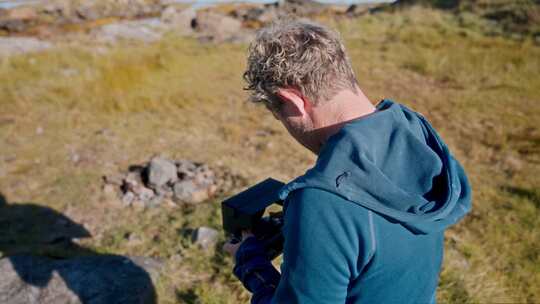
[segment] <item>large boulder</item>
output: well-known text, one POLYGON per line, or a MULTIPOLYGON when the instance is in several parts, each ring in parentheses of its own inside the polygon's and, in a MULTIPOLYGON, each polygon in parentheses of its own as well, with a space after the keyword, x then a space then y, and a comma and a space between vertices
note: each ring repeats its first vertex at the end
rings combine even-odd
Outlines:
POLYGON ((216 42, 236 41, 240 40, 243 34, 241 21, 231 17, 207 10, 198 12, 196 19, 193 22, 193 26, 198 33, 204 38, 216 42))
POLYGON ((99 255, 57 260, 43 257, 24 255, 0 258, 0 272, 2 276, 0 283, 0 303, 7 304, 75 303, 96 304, 121 303, 156 303, 156 295, 152 279, 156 279, 161 269, 161 262, 150 258, 113 256, 99 255))
POLYGON ((213 195, 214 195, 217 189, 216 182, 216 178, 214 172, 207 166, 202 164, 198 164, 185 160, 177 161, 179 181, 175 183, 173 187, 174 199, 178 202, 188 203, 190 204, 199 203, 208 199, 213 195))
POLYGON ((185 35, 193 33, 193 24, 196 17, 196 10, 193 8, 182 9, 174 6, 169 6, 162 12, 161 16, 161 20, 165 23, 170 25, 173 31, 179 34, 185 35))
POLYGON ((148 168, 148 185, 155 189, 160 188, 170 183, 174 183, 178 180, 177 169, 175 163, 169 160, 162 157, 155 157, 151 159, 148 168))
POLYGON ((192 234, 192 242, 196 244, 201 248, 205 250, 211 250, 216 244, 218 240, 219 233, 217 230, 207 227, 203 226, 194 230, 192 234))

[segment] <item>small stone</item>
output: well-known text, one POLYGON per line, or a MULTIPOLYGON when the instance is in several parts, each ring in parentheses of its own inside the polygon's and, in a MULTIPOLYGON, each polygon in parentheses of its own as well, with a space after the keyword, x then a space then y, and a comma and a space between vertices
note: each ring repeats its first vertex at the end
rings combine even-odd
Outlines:
POLYGON ((158 206, 162 204, 163 200, 163 198, 158 196, 155 196, 146 203, 147 207, 153 208, 158 206))
POLYGON ((187 181, 182 181, 175 183, 173 188, 174 194, 174 198, 179 201, 187 203, 198 203, 203 201, 209 198, 207 189, 199 186, 192 180, 185 180, 187 181))
POLYGON ((142 244, 143 242, 142 238, 138 235, 134 233, 128 233, 125 235, 125 239, 127 239, 127 246, 136 246, 142 244))
POLYGON ((145 187, 143 186, 139 186, 134 188, 134 193, 137 194, 138 198, 144 202, 147 202, 151 200, 155 197, 155 194, 153 190, 145 187))
POLYGON ((133 192, 129 191, 125 193, 122 198, 122 203, 126 206, 130 206, 133 202, 135 199, 135 194, 133 192))
POLYGON ((186 160, 180 160, 176 162, 178 175, 181 179, 185 179, 193 177, 197 168, 196 164, 190 161, 186 160))
POLYGON ((123 182, 125 189, 135 192, 135 189, 142 185, 142 178, 138 172, 129 172, 126 176, 123 182))
POLYGON ((44 131, 43 127, 40 126, 36 128, 36 133, 37 135, 41 135, 45 132, 44 131))
POLYGON ((163 198, 167 198, 169 199, 173 197, 174 195, 174 194, 173 190, 169 187, 162 187, 164 188, 159 188, 155 190, 157 195, 158 196, 163 198))
POLYGON ((192 236, 192 242, 200 246, 202 249, 207 250, 212 248, 216 245, 218 237, 218 231, 214 229, 207 227, 202 226, 204 227, 200 227, 193 231, 192 236))
POLYGON ((173 183, 178 180, 177 169, 176 165, 172 162, 164 158, 158 157, 154 157, 150 162, 148 169, 148 183, 150 187, 156 189, 160 188, 169 183, 173 183))
POLYGON ((78 153, 74 152, 72 152, 70 156, 72 162, 74 163, 78 163, 80 160, 80 155, 78 153))

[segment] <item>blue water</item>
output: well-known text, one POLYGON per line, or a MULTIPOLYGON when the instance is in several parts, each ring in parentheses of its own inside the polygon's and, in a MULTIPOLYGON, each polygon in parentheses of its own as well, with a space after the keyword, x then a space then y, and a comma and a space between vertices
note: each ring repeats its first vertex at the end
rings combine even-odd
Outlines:
MULTIPOLYGON (((39 3, 40 1, 36 0, 27 0, 9 1, 4 1, 0 0, 0 8, 10 8, 18 6, 24 4, 28 4, 39 3)), ((41 2, 45 2, 43 1, 41 1, 41 2)))
MULTIPOLYGON (((177 0, 174 2, 181 3, 191 3, 195 6, 205 6, 213 4, 222 3, 239 3, 243 2, 256 3, 273 3, 278 1, 272 0, 250 0, 246 1, 224 0, 205 0, 199 1, 181 0, 177 0)), ((337 4, 372 3, 376 3, 393 2, 393 0, 317 0, 318 2, 332 4, 337 4)), ((0 8, 10 8, 25 4, 42 3, 48 2, 46 0, 12 0, 8 1, 4 0, 0 0, 0 8)))

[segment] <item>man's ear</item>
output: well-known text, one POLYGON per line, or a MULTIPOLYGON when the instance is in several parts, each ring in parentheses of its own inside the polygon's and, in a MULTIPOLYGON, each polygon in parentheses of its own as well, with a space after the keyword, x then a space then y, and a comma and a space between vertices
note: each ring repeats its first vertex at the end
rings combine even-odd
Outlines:
POLYGON ((298 90, 293 88, 280 88, 277 90, 277 94, 285 105, 285 107, 292 110, 291 112, 292 116, 302 116, 306 115, 309 110, 310 112, 311 105, 311 101, 298 90))

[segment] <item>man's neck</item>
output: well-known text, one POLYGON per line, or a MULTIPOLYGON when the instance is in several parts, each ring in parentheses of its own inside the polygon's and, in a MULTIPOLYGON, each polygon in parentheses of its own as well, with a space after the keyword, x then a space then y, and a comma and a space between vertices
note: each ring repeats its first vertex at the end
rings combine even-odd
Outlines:
POLYGON ((375 108, 362 91, 359 88, 357 92, 353 92, 349 90, 344 90, 339 92, 329 100, 312 109, 312 115, 314 127, 314 136, 316 136, 320 146, 324 145, 329 137, 339 132, 340 129, 348 122, 370 114, 374 112, 375 108))

